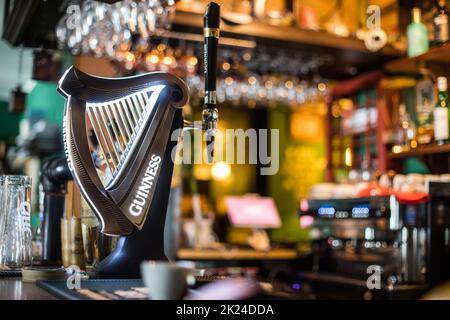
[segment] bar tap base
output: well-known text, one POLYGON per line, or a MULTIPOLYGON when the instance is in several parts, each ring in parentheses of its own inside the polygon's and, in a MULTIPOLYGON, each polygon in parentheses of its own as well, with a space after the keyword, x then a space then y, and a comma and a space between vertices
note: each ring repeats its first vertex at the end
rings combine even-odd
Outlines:
POLYGON ((92 272, 91 278, 100 279, 140 279, 140 265, 143 261, 150 260, 167 260, 164 250, 164 227, 171 176, 171 174, 160 180, 159 187, 165 191, 159 194, 160 201, 154 203, 151 212, 160 214, 149 215, 142 230, 135 230, 130 236, 121 236, 114 251, 97 265, 92 272), (161 184, 168 184, 168 186, 161 186, 161 184))
MULTIPOLYGON (((153 201, 146 220, 141 230, 135 229, 133 233, 129 235, 120 237, 116 247, 112 253, 99 263, 97 267, 92 271, 91 278, 98 279, 141 279, 140 265, 143 261, 152 260, 168 261, 164 249, 164 229, 169 196, 174 164, 171 158, 171 152, 176 145, 176 141, 169 141, 165 150, 161 168, 160 177, 156 185, 155 196, 157 201, 153 201)), ((181 125, 182 121, 181 110, 175 113, 173 124, 171 130, 173 130, 181 125)))
POLYGON ((96 279, 137 279, 141 278, 140 271, 140 265, 143 261, 150 260, 155 260, 166 261, 167 259, 164 253, 164 250, 160 250, 153 245, 142 245, 149 240, 148 234, 140 232, 132 236, 122 237, 119 240, 116 249, 97 266, 89 277, 96 279))

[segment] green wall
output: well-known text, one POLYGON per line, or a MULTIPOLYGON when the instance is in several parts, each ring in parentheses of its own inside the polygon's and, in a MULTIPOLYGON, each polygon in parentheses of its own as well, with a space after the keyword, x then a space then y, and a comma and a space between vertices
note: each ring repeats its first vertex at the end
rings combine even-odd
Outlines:
POLYGON ((309 239, 309 230, 305 229, 300 229, 297 212, 301 198, 308 196, 310 186, 315 183, 323 181, 324 176, 324 172, 322 167, 325 159, 325 148, 324 144, 302 142, 298 141, 293 141, 290 134, 290 111, 279 108, 269 112, 268 118, 268 127, 274 129, 279 129, 280 141, 280 169, 278 174, 268 177, 268 183, 269 195, 274 198, 283 222, 282 228, 271 231, 271 236, 274 241, 290 242, 303 241, 309 239))
MULTIPOLYGON (((44 119, 52 124, 56 124, 62 129, 65 100, 57 91, 57 81, 35 81, 36 84, 32 91, 27 96, 27 102, 26 117, 30 119, 44 119)), ((61 76, 73 63, 73 58, 69 53, 64 53, 62 57, 62 63, 61 76)))
POLYGON ((57 82, 52 82, 36 81, 36 85, 33 89, 27 96, 27 102, 26 117, 33 120, 36 119, 44 119, 51 123, 59 125, 62 129, 62 125, 65 99, 57 92, 57 82))
POLYGON ((8 102, 0 101, 0 139, 12 141, 19 133, 19 123, 24 117, 33 120, 37 120, 44 119, 51 123, 56 124, 62 128, 63 115, 64 111, 64 99, 56 90, 57 83, 53 82, 49 82, 37 81, 36 85, 31 92, 27 95, 26 102, 26 111, 21 114, 11 114, 8 110, 8 102))
POLYGON ((0 101, 0 140, 9 140, 13 139, 18 135, 19 131, 19 121, 23 118, 23 114, 13 114, 9 113, 8 108, 8 102, 0 101))

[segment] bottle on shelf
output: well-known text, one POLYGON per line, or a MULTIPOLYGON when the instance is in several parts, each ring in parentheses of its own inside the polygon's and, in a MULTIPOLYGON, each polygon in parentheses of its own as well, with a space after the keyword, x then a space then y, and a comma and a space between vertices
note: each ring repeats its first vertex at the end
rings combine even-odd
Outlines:
POLYGON ((434 132, 435 140, 438 145, 442 145, 448 142, 449 136, 449 120, 448 103, 447 80, 445 77, 438 77, 437 79, 438 95, 437 104, 434 109, 434 132))
POLYGON ((448 12, 446 6, 446 0, 438 0, 436 6, 436 11, 433 17, 433 21, 434 41, 433 40, 434 45, 442 45, 448 42, 449 38, 449 33, 448 12))
POLYGON ((429 47, 427 27, 421 22, 421 10, 418 8, 412 8, 412 19, 413 17, 412 23, 407 26, 407 52, 410 57, 416 56, 424 53, 428 51, 429 47))
POLYGON ((395 153, 398 153, 409 150, 417 147, 416 134, 416 128, 409 115, 406 108, 405 104, 399 104, 399 122, 398 127, 395 134, 395 143, 391 150, 395 153))
POLYGON ((425 98, 422 103, 422 105, 418 109, 419 111, 417 115, 418 128, 417 131, 417 141, 419 146, 424 145, 428 145, 433 143, 434 134, 433 111, 433 107, 429 99, 425 98))

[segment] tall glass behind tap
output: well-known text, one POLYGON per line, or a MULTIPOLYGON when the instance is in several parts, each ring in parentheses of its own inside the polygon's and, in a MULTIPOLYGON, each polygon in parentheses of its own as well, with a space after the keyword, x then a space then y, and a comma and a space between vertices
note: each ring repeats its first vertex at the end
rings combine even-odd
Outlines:
POLYGON ((30 219, 31 203, 31 178, 24 176, 2 176, 0 179, 0 268, 5 269, 18 269, 22 267, 31 265, 32 261, 32 236, 30 219))

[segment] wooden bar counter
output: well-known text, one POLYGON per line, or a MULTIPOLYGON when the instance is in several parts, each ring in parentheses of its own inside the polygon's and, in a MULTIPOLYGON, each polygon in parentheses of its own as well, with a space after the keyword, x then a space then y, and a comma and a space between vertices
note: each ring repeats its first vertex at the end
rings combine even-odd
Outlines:
POLYGON ((267 251, 258 251, 250 249, 243 249, 237 248, 235 249, 218 250, 206 249, 179 249, 177 253, 178 259, 183 260, 292 260, 296 259, 300 256, 297 251, 289 249, 274 249, 267 251))
POLYGON ((36 284, 34 283, 23 282, 20 277, 0 277, 0 300, 54 300, 58 299, 46 291, 36 286, 36 284))

